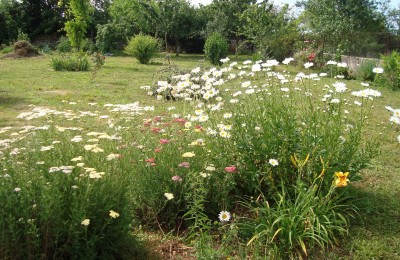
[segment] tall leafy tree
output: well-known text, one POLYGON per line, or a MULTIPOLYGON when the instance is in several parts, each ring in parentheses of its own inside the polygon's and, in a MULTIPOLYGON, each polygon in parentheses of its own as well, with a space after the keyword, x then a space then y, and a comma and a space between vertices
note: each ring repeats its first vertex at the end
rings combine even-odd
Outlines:
POLYGON ((55 34, 62 28, 66 18, 62 15, 65 13, 65 6, 61 5, 58 5, 58 0, 48 0, 44 1, 40 0, 0 0, 0 42, 7 43, 16 39, 19 30, 28 34, 31 39, 34 40, 39 36, 47 34, 55 34))
MULTIPOLYGON (((171 42, 174 42, 178 53, 183 40, 195 35, 198 28, 198 21, 195 8, 189 4, 188 0, 116 0, 111 4, 110 11, 112 19, 108 24, 98 27, 99 33, 98 38, 99 42, 105 43, 111 38, 123 40, 120 36, 125 35, 126 38, 140 32, 153 35, 153 36, 164 39, 165 49, 168 49, 171 42)), ((109 45, 108 43, 103 45, 109 45)))
POLYGON ((6 44, 11 40, 16 38, 17 32, 17 26, 15 20, 13 16, 13 9, 14 11, 17 5, 17 2, 9 0, 1 0, 0 3, 0 44, 6 44))
POLYGON ((69 5, 68 14, 71 18, 65 24, 65 30, 70 41, 73 47, 79 49, 81 46, 85 37, 86 32, 91 21, 91 15, 93 14, 94 10, 93 6, 91 5, 90 0, 69 0, 69 5))
POLYGON ((93 7, 93 11, 92 20, 90 24, 89 23, 88 32, 89 36, 93 39, 95 38, 97 31, 97 26, 100 25, 107 24, 108 22, 111 18, 110 12, 110 8, 112 1, 110 0, 91 0, 91 3, 93 7))
POLYGON ((205 7, 207 19, 207 24, 204 31, 204 35, 207 39, 207 37, 215 32, 218 32, 225 36, 226 38, 231 39, 236 41, 236 46, 238 46, 239 41, 242 40, 242 36, 240 33, 242 29, 242 23, 240 18, 244 12, 253 5, 256 4, 257 0, 213 0, 212 4, 205 7))
POLYGON ((241 33, 251 42, 255 45, 259 53, 264 57, 273 57, 280 60, 289 56, 293 50, 296 43, 299 37, 296 20, 290 18, 288 13, 290 8, 286 5, 281 8, 278 8, 268 1, 264 1, 260 3, 251 5, 240 17, 241 18, 242 28, 241 33))
POLYGON ((399 6, 396 8, 395 8, 388 10, 387 17, 387 21, 388 25, 387 25, 389 30, 393 35, 400 36, 400 3, 399 6))
POLYGON ((370 0, 309 0, 301 2, 304 8, 303 20, 307 30, 310 35, 316 43, 318 47, 328 52, 341 54, 346 53, 357 54, 361 54, 376 50, 378 46, 380 36, 385 32, 385 18, 379 10, 380 1, 370 0))
POLYGON ((155 36, 159 35, 163 37, 166 49, 168 50, 168 43, 170 38, 174 40, 177 47, 177 51, 179 52, 180 46, 180 41, 184 38, 188 37, 192 32, 191 30, 193 26, 194 8, 185 0, 157 0, 153 1, 141 1, 141 9, 144 15, 146 22, 151 25, 151 27, 155 29, 155 36))

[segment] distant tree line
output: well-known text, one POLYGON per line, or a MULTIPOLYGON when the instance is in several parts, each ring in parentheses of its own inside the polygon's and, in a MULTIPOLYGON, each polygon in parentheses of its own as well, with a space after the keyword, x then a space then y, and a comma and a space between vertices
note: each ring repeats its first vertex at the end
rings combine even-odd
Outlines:
POLYGON ((366 55, 370 53, 381 53, 398 47, 400 32, 400 8, 389 8, 388 1, 368 0, 303 0, 296 4, 303 9, 301 14, 294 15, 288 5, 278 6, 271 1, 241 0, 213 0, 212 4, 205 6, 194 6, 187 0, 0 0, 0 44, 6 45, 15 41, 20 33, 27 34, 33 43, 48 40, 55 41, 65 34, 73 47, 78 48, 83 44, 82 38, 91 41, 97 50, 107 52, 123 48, 130 37, 139 33, 151 35, 163 41, 164 50, 178 52, 202 52, 205 40, 214 32, 219 32, 230 41, 234 52, 256 51, 263 57, 271 56, 280 59, 290 55, 295 51, 311 48, 319 55, 324 53, 366 55))

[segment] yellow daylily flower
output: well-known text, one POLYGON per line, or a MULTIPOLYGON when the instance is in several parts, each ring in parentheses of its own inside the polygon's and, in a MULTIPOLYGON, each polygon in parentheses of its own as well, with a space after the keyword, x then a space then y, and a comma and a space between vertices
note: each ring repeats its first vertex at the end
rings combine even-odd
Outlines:
POLYGON ((349 172, 344 172, 346 173, 340 172, 335 172, 336 180, 335 178, 335 183, 336 187, 343 187, 347 186, 347 182, 349 182, 349 179, 348 181, 347 177, 349 174, 349 172))

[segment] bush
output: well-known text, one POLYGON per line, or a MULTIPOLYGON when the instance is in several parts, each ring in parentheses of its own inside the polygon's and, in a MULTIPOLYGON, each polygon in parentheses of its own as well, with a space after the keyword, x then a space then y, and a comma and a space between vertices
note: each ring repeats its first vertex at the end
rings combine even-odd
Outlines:
POLYGON ((70 52, 72 51, 72 47, 68 38, 64 36, 61 36, 56 47, 56 48, 59 53, 63 53, 70 52))
POLYGON ((373 69, 378 65, 376 61, 367 59, 368 60, 364 60, 357 69, 356 72, 356 77, 358 80, 365 81, 374 81, 375 77, 375 73, 373 73, 373 69))
POLYGON ((51 52, 51 48, 49 44, 43 44, 41 47, 41 49, 42 53, 46 54, 50 54, 51 52))
POLYGON ((25 33, 19 28, 18 30, 17 41, 25 41, 29 42, 30 40, 29 35, 25 33))
POLYGON ((217 32, 215 32, 208 38, 207 39, 204 46, 204 51, 206 56, 210 61, 213 65, 220 65, 222 64, 220 60, 228 55, 228 44, 226 40, 223 36, 223 35, 217 32))
POLYGON ((142 64, 147 64, 149 63, 151 58, 158 52, 160 48, 160 44, 159 40, 149 35, 138 34, 130 39, 130 40, 125 48, 125 53, 126 53, 133 56, 142 64))
POLYGON ((2 45, 0 50, 0 54, 7 54, 12 52, 13 50, 13 46, 4 46, 2 45))
POLYGON ((377 82, 381 85, 387 86, 394 90, 400 90, 400 53, 394 51, 389 55, 382 55, 381 58, 383 61, 383 74, 379 75, 377 82))
POLYGON ((83 54, 73 54, 69 55, 63 55, 52 57, 51 62, 51 67, 56 71, 87 71, 90 69, 90 65, 89 60, 87 56, 83 54))

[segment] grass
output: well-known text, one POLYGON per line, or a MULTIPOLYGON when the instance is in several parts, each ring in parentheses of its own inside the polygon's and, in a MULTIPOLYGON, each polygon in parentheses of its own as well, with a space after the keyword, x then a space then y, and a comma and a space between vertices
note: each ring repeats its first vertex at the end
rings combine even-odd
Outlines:
MULTIPOLYGON (((139 87, 143 85, 150 85, 160 75, 165 63, 164 55, 159 55, 151 65, 140 65, 135 59, 128 57, 107 57, 105 64, 97 73, 95 83, 90 83, 92 72, 56 72, 51 70, 50 65, 51 56, 44 56, 27 59, 0 59, 0 127, 21 125, 27 123, 16 119, 17 115, 23 111, 30 110, 30 104, 38 106, 53 108, 66 107, 68 102, 78 102, 77 106, 83 111, 87 108, 89 102, 123 104, 139 101, 142 106, 153 105, 157 108, 171 105, 148 96, 139 87)), ((394 92, 388 89, 379 89, 383 97, 374 101, 375 108, 372 113, 367 131, 371 133, 383 133, 382 154, 376 159, 371 167, 364 171, 363 179, 352 183, 352 190, 358 199, 356 203, 359 209, 360 217, 353 220, 350 232, 350 236, 337 247, 318 257, 329 259, 395 259, 400 258, 400 236, 400 202, 398 198, 400 194, 400 149, 395 137, 399 134, 399 126, 385 130, 390 114, 385 108, 387 104, 395 108, 400 108, 400 92, 394 92)), ((202 55, 182 55, 178 57, 171 55, 172 62, 182 68, 190 69, 200 64, 207 66, 202 55)), ((349 81, 345 83, 355 90, 360 85, 358 81, 349 81)), ((329 84, 335 81, 332 79, 323 79, 329 84)), ((181 102, 175 102, 174 106, 180 106, 181 102)))

